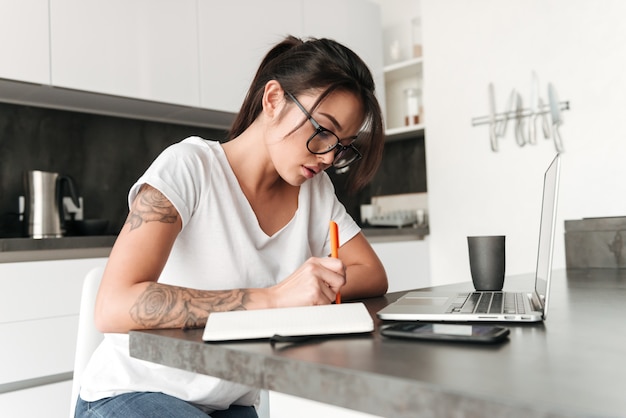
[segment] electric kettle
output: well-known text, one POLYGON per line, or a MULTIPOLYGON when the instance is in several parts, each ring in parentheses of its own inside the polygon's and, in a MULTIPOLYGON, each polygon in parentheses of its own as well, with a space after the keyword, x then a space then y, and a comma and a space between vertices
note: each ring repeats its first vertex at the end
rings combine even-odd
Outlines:
POLYGON ((26 199, 24 225, 28 236, 37 239, 62 237, 64 232, 64 220, 65 216, 63 202, 65 185, 74 204, 78 207, 80 206, 77 190, 73 180, 69 177, 58 173, 35 170, 24 172, 24 183, 26 199))

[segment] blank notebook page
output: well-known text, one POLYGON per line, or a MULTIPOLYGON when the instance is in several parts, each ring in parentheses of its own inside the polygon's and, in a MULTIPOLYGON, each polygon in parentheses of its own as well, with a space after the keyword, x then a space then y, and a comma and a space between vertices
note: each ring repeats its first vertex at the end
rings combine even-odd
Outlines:
POLYGON ((275 335, 286 336, 325 335, 358 333, 371 332, 374 328, 373 320, 363 303, 357 302, 328 305, 254 310, 244 311, 216 312, 209 315, 203 334, 203 341, 220 341, 250 339, 269 338, 275 335))

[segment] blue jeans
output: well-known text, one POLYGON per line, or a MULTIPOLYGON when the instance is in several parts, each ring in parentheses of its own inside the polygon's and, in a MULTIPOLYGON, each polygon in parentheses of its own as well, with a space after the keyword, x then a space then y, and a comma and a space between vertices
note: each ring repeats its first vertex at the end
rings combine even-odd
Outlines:
POLYGON ((194 405, 177 398, 162 393, 148 392, 134 392, 103 399, 93 402, 85 402, 79 396, 76 407, 75 418, 99 418, 103 417, 138 418, 208 418, 258 418, 255 408, 251 406, 244 406, 232 405, 228 410, 215 411, 209 415, 194 405))

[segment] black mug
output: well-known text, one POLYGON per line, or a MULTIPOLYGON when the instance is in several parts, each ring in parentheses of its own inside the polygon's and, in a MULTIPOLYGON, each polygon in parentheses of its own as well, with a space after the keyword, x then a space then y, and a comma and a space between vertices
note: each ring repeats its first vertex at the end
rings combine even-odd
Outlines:
POLYGON ((505 236, 501 235, 493 236, 467 236, 468 243, 470 267, 472 279, 475 289, 481 291, 499 291, 503 288, 505 273, 505 236))

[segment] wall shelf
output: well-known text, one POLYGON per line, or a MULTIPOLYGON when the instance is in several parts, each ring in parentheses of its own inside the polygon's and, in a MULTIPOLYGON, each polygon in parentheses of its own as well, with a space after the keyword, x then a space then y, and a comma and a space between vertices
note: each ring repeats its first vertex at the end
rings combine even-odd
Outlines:
MULTIPOLYGON (((406 127, 404 122, 405 106, 405 89, 416 89, 421 90, 422 84, 422 73, 423 57, 419 57, 392 64, 384 67, 385 93, 385 115, 387 130, 387 136, 394 136, 398 133, 403 133, 407 130, 414 131, 423 128, 421 125, 406 127)), ((418 93, 420 104, 422 99, 421 93, 418 93)))
POLYGON ((407 126, 392 128, 385 130, 385 138, 386 142, 390 142, 409 139, 425 136, 425 124, 418 124, 420 125, 407 126))
POLYGON ((412 58, 412 59, 388 65, 383 68, 384 73, 386 82, 402 79, 413 76, 418 73, 423 62, 423 57, 412 58))

